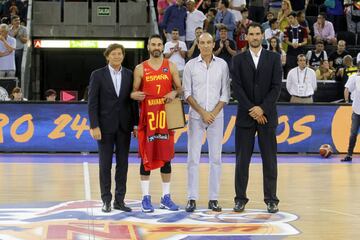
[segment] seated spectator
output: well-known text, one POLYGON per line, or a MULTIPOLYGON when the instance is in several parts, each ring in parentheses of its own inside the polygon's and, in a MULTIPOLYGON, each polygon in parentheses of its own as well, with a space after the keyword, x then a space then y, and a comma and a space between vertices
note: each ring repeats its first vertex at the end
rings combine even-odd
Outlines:
POLYGON ((334 28, 332 23, 326 20, 326 15, 325 13, 321 13, 318 15, 317 22, 315 22, 313 26, 314 28, 314 38, 316 42, 320 40, 321 40, 329 44, 335 45, 337 44, 337 40, 335 36, 335 33, 334 28))
MULTIPOLYGON (((207 20, 206 20, 208 24, 207 30, 208 34, 209 32, 213 37, 215 40, 215 35, 216 31, 215 27, 214 23, 215 25, 215 17, 217 13, 217 10, 215 8, 211 8, 206 15, 207 20)), ((196 29, 197 29, 196 27, 195 31, 196 33, 196 29)))
POLYGON ((248 19, 248 11, 245 7, 241 12, 242 16, 242 20, 237 24, 236 33, 236 41, 237 49, 241 52, 245 51, 247 47, 246 33, 247 31, 248 26, 252 23, 252 21, 248 19))
POLYGON ((21 68, 22 58, 24 47, 28 40, 28 36, 26 27, 20 25, 20 17, 15 15, 11 18, 12 25, 10 26, 9 35, 16 39, 15 61, 16 69, 16 75, 20 80, 21 74, 21 68))
POLYGON ((276 18, 269 20, 270 24, 270 28, 266 29, 264 33, 264 37, 267 43, 268 48, 270 43, 269 43, 271 38, 274 37, 276 37, 280 42, 281 44, 281 39, 283 38, 282 34, 283 35, 279 28, 279 26, 278 22, 276 18))
POLYGON ((215 27, 217 28, 215 40, 218 40, 220 37, 218 28, 222 25, 220 24, 225 24, 228 30, 228 39, 234 40, 233 39, 233 31, 235 30, 236 26, 235 18, 233 14, 228 9, 229 5, 229 1, 227 0, 220 0, 218 3, 218 10, 217 14, 215 18, 215 27))
POLYGON ((228 30, 226 26, 224 25, 219 28, 220 35, 220 39, 215 41, 214 54, 216 56, 223 59, 227 62, 229 69, 231 69, 231 65, 232 57, 236 55, 236 46, 234 41, 227 38, 228 34, 228 30))
POLYGON ((349 55, 349 53, 346 49, 346 43, 344 40, 340 40, 337 45, 337 50, 334 52, 330 54, 329 59, 330 68, 337 71, 339 68, 343 66, 343 58, 347 55, 349 55))
MULTIPOLYGON (((290 24, 288 20, 289 14, 293 12, 290 0, 283 0, 281 6, 281 8, 278 14, 277 18, 279 22, 279 27, 282 32, 286 31, 285 30, 290 24)), ((295 15, 296 17, 296 12, 295 15)))
POLYGON ((330 70, 329 62, 325 60, 323 60, 320 62, 320 66, 316 71, 316 76, 317 80, 333 80, 335 75, 335 73, 331 68, 330 70))
POLYGON ((320 64, 320 62, 325 60, 326 62, 328 59, 328 57, 326 52, 324 49, 324 43, 322 40, 318 40, 320 41, 317 41, 315 46, 315 50, 309 50, 306 55, 307 63, 312 69, 316 70, 319 68, 320 64))
POLYGON ((291 96, 290 103, 313 103, 313 95, 317 88, 316 74, 314 70, 306 66, 306 58, 304 54, 300 54, 297 58, 298 67, 296 67, 290 70, 287 76, 286 87, 288 91, 291 96))
POLYGON ((188 9, 186 20, 186 31, 185 40, 187 47, 191 48, 191 44, 195 39, 195 29, 198 27, 204 27, 205 30, 207 30, 208 24, 206 16, 200 11, 195 8, 195 0, 187 0, 186 3, 187 11, 188 9))
POLYGON ((308 43, 310 44, 312 43, 312 39, 311 34, 312 34, 309 27, 309 24, 305 17, 305 13, 301 11, 297 13, 297 19, 299 24, 307 30, 308 34, 308 43))
POLYGON ((15 77, 15 56, 16 40, 8 34, 9 30, 9 29, 8 25, 4 24, 0 24, 0 77, 15 77))
POLYGON ((275 18, 273 13, 272 12, 268 12, 266 16, 267 20, 267 21, 261 24, 262 27, 264 31, 269 28, 271 27, 271 25, 270 21, 275 18))
POLYGON ((358 68, 353 63, 353 59, 351 55, 346 55, 343 59, 343 67, 339 68, 338 73, 337 71, 337 76, 341 77, 341 81, 345 84, 347 81, 349 77, 357 73, 358 68))
POLYGON ((203 29, 200 27, 199 27, 195 29, 195 34, 196 38, 191 45, 191 46, 188 50, 187 54, 187 58, 190 59, 198 57, 198 56, 200 53, 200 51, 198 47, 198 41, 200 36, 203 32, 203 29))
POLYGON ((179 30, 175 28, 172 31, 172 40, 166 43, 164 47, 164 54, 165 58, 167 58, 176 65, 179 72, 179 75, 182 80, 183 71, 185 66, 185 60, 187 49, 185 42, 179 40, 179 30))
POLYGON ((56 100, 57 95, 56 91, 52 89, 49 89, 45 91, 45 95, 46 101, 53 102, 57 101, 56 100))
POLYGON ((282 48, 281 50, 281 45, 279 39, 277 37, 273 37, 269 39, 269 46, 268 50, 278 53, 281 57, 281 60, 283 67, 286 63, 286 54, 284 50, 282 48))
POLYGON ((12 91, 11 96, 10 94, 10 99, 13 101, 27 101, 27 99, 25 98, 23 98, 23 96, 21 88, 17 87, 15 87, 12 91))

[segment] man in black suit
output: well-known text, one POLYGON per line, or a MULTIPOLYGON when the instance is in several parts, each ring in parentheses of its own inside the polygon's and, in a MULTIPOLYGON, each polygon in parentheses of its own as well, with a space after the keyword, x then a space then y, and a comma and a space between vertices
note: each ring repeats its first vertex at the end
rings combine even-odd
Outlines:
POLYGON ((261 44, 264 36, 264 32, 260 25, 256 23, 251 23, 248 28, 246 37, 249 44, 249 50, 234 57, 233 60, 233 77, 232 81, 234 94, 238 101, 238 108, 236 124, 236 133, 235 137, 236 153, 235 188, 236 192, 234 212, 239 212, 243 211, 248 200, 246 193, 247 188, 250 162, 253 151, 256 131, 257 132, 263 167, 264 200, 267 205, 268 212, 273 213, 279 211, 277 206, 279 201, 276 195, 277 177, 277 152, 276 129, 278 122, 276 103, 280 93, 282 76, 282 71, 280 55, 261 48, 261 44))
POLYGON ((103 203, 102 212, 111 212, 111 202, 112 198, 111 189, 111 178, 112 158, 115 146, 116 163, 115 182, 115 200, 113 205, 114 209, 130 212, 131 208, 127 207, 124 202, 126 190, 126 186, 128 166, 128 156, 132 130, 136 135, 136 127, 138 123, 138 110, 137 103, 130 98, 130 94, 132 90, 133 82, 132 71, 122 66, 121 67, 125 54, 125 50, 123 46, 119 44, 110 44, 104 53, 108 65, 92 72, 90 79, 88 106, 88 110, 90 121, 90 132, 93 138, 97 140, 99 152, 99 172, 101 196, 103 203))

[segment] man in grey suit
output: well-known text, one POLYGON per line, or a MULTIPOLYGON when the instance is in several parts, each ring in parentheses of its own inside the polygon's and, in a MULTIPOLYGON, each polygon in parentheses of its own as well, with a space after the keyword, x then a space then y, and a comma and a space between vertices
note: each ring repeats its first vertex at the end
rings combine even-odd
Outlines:
POLYGON ((249 44, 249 49, 233 58, 233 77, 232 81, 234 94, 238 102, 238 108, 236 124, 235 144, 236 150, 235 191, 236 191, 234 212, 243 212, 248 199, 246 193, 249 171, 249 166, 254 146, 256 132, 257 132, 263 167, 264 200, 267 205, 268 212, 273 213, 279 211, 277 206, 279 201, 276 195, 277 179, 277 152, 276 129, 278 122, 276 103, 280 93, 282 76, 282 70, 280 58, 279 54, 262 49, 261 44, 264 36, 264 32, 260 25, 255 22, 249 25, 246 37, 249 44))
POLYGON ((133 84, 133 78, 132 71, 126 68, 121 65, 125 56, 125 50, 123 46, 119 44, 110 44, 104 53, 108 65, 92 72, 90 79, 89 91, 88 108, 90 123, 90 132, 93 138, 97 140, 99 152, 99 176, 101 196, 103 203, 102 212, 111 212, 111 202, 112 198, 111 189, 111 176, 112 158, 115 146, 116 163, 115 180, 115 200, 113 204, 114 209, 130 212, 132 210, 124 204, 124 199, 126 191, 126 186, 128 166, 128 156, 132 130, 136 136, 136 127, 138 124, 138 108, 137 103, 130 98, 133 84))

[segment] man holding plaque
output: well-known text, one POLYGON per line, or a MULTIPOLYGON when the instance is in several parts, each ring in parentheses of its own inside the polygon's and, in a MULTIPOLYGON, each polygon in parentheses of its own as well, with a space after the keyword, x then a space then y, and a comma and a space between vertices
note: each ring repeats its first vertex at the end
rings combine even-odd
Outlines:
POLYGON ((136 66, 134 73, 134 79, 133 92, 130 94, 132 99, 140 101, 140 117, 138 131, 139 152, 141 159, 140 176, 141 174, 141 187, 143 196, 142 205, 143 212, 154 212, 149 191, 149 183, 150 171, 157 168, 160 168, 162 180, 162 186, 163 194, 159 207, 175 211, 180 208, 170 199, 170 188, 171 168, 170 161, 174 156, 174 132, 168 129, 165 107, 165 102, 171 102, 178 95, 182 92, 178 71, 175 64, 164 58, 162 53, 164 48, 162 38, 158 35, 152 35, 148 41, 148 50, 151 58, 136 66), (174 85, 176 90, 172 90, 174 85))
POLYGON ((223 59, 213 56, 213 50, 215 43, 213 37, 208 33, 203 33, 199 38, 198 46, 201 54, 196 58, 192 59, 186 64, 183 75, 183 79, 184 97, 190 106, 188 126, 188 157, 187 161, 188 175, 188 202, 186 208, 186 212, 193 212, 196 208, 196 201, 199 196, 198 192, 199 184, 199 165, 203 136, 206 131, 209 150, 209 161, 210 165, 209 184, 209 196, 208 208, 218 212, 222 210, 218 203, 218 195, 220 187, 221 175, 221 160, 224 119, 223 106, 229 102, 230 89, 229 72, 227 63, 223 59))

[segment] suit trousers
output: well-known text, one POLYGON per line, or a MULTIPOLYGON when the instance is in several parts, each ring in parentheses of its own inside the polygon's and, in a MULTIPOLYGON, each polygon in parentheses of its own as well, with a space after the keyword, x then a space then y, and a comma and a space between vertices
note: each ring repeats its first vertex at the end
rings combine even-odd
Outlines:
POLYGON ((124 199, 126 191, 126 187, 128 167, 128 159, 131 136, 131 132, 125 132, 119 129, 116 133, 112 134, 102 134, 102 139, 98 141, 99 157, 99 178, 100 182, 101 198, 103 202, 111 202, 112 198, 111 189, 111 175, 112 161, 114 150, 115 150, 116 163, 115 176, 115 200, 121 203, 124 199))
POLYGON ((206 132, 209 151, 209 157, 210 171, 208 183, 209 183, 208 194, 209 200, 218 200, 218 196, 220 187, 221 175, 221 161, 222 145, 224 122, 223 117, 219 117, 210 125, 203 122, 201 119, 190 118, 188 124, 188 157, 187 161, 188 179, 187 192, 188 190, 188 199, 197 200, 199 197, 198 188, 199 190, 199 164, 200 160, 202 143, 205 132, 206 132))
POLYGON ((254 147, 256 131, 258 134, 258 141, 262 158, 263 174, 263 182, 264 200, 266 204, 270 202, 278 203, 279 201, 276 195, 277 181, 277 156, 276 127, 267 127, 257 125, 247 128, 236 126, 235 142, 236 154, 235 183, 235 188, 236 194, 235 201, 239 201, 245 203, 249 202, 246 193, 249 175, 249 167, 254 147))

